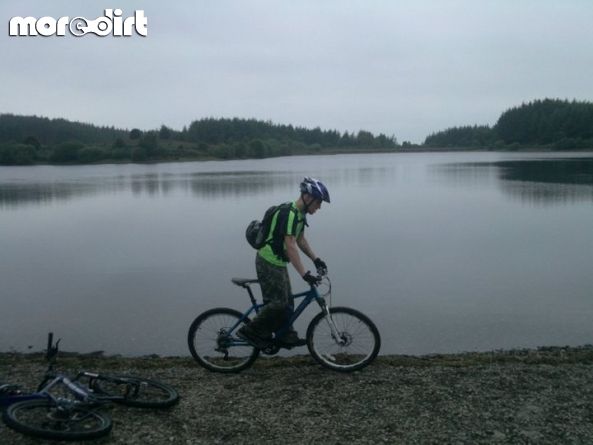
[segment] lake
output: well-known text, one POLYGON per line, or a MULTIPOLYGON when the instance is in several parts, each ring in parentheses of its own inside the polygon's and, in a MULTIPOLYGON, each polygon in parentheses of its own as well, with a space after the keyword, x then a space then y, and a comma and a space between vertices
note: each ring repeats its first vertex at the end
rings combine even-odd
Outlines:
MULTIPOLYGON (((0 351, 42 350, 48 330, 62 338, 62 349, 128 355, 189 355, 185 341, 189 324, 200 312, 219 305, 242 309, 249 303, 243 290, 231 284, 230 277, 255 277, 254 252, 244 239, 244 229, 250 220, 260 218, 270 205, 298 198, 298 184, 305 174, 319 178, 329 187, 332 201, 309 219, 308 238, 316 253, 327 262, 333 285, 333 305, 354 306, 375 320, 383 337, 382 354, 421 354, 593 343, 593 153, 532 153, 456 152, 316 156, 234 161, 80 166, 0 167, 0 351)), ((317 309, 312 306, 296 327, 302 334, 317 309)), ((290 269, 294 291, 306 290, 305 283, 290 269)))

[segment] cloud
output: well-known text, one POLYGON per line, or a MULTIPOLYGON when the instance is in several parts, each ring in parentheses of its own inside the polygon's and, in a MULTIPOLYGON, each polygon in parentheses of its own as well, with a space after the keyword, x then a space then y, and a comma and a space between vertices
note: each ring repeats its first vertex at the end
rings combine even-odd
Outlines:
MULTIPOLYGON (((61 117, 119 127, 154 128, 164 123, 177 129, 202 116, 253 117, 282 123, 347 131, 370 130, 420 142, 430 133, 456 124, 494 124, 501 111, 530 99, 548 97, 591 99, 590 80, 593 76, 593 10, 586 1, 430 1, 408 2, 370 0, 364 1, 263 0, 259 1, 183 1, 171 2, 121 0, 113 4, 130 16, 135 9, 144 9, 149 21, 148 37, 116 38, 111 37, 11 38, 6 31, 0 38, 3 55, 0 87, 1 111, 61 117)), ((1 3, 0 14, 6 24, 13 15, 99 17, 103 11, 90 3, 25 1, 1 3)))

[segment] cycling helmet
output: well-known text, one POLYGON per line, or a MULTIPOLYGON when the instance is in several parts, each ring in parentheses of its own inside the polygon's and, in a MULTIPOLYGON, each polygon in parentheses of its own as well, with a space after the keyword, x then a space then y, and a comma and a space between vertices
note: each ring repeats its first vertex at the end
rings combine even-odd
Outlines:
POLYGON ((309 177, 305 177, 303 181, 301 182, 300 187, 301 194, 306 193, 312 196, 317 199, 330 203, 330 197, 329 193, 327 189, 323 183, 313 178, 309 177))

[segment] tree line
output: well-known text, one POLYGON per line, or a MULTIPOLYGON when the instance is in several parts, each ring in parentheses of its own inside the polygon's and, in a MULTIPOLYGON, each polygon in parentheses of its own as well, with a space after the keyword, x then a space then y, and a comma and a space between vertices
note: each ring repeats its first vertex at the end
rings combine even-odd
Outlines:
MULTIPOLYGON (((19 165, 53 163, 139 162, 171 160, 266 158, 265 157, 323 153, 406 150, 417 147, 407 142, 399 145, 395 136, 375 135, 363 129, 355 133, 282 125, 254 119, 207 118, 195 121, 181 130, 175 130, 163 125, 159 129, 144 131, 137 129, 130 130, 96 126, 91 124, 33 116, 18 116, 10 114, 0 114, 0 165, 19 165)), ((524 148, 542 148, 558 150, 593 148, 593 102, 544 99, 530 102, 503 112, 494 126, 482 125, 455 127, 430 134, 419 148, 436 149, 495 149, 512 150, 524 148)))
POLYGON ((427 147, 440 148, 458 147, 463 148, 514 149, 527 148, 544 148, 558 150, 581 149, 593 149, 593 103, 585 101, 572 101, 556 99, 544 99, 530 102, 503 112, 494 126, 470 126, 454 127, 429 135, 425 140, 423 145, 427 147))
POLYGON ((85 163, 119 161, 124 162, 138 162, 164 160, 254 158, 340 151, 393 150, 398 146, 395 136, 378 135, 362 130, 357 133, 341 132, 334 130, 310 129, 251 119, 222 119, 208 118, 194 121, 180 132, 163 125, 159 130, 142 131, 138 129, 126 130, 112 127, 102 127, 60 119, 2 114, 0 118, 0 165, 21 165, 39 163, 85 163))

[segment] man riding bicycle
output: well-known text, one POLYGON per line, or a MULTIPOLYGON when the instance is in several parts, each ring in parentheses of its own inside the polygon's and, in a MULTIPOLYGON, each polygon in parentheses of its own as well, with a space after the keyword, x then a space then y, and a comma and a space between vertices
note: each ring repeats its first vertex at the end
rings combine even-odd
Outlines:
MULTIPOLYGON (((278 330, 291 315, 294 309, 294 304, 287 267, 289 261, 302 278, 310 285, 316 285, 319 279, 304 268, 300 258, 299 249, 313 261, 317 270, 327 270, 326 263, 313 252, 304 234, 305 226, 308 226, 306 216, 314 214, 320 208, 323 201, 330 203, 329 192, 322 182, 306 176, 300 185, 300 196, 296 201, 283 204, 278 207, 272 218, 265 245, 256 254, 256 271, 265 305, 251 323, 240 328, 237 335, 255 347, 263 349, 270 345, 273 333, 278 330)), ((280 345, 287 347, 301 346, 306 344, 305 340, 300 339, 296 331, 291 327, 278 341, 280 345)))

